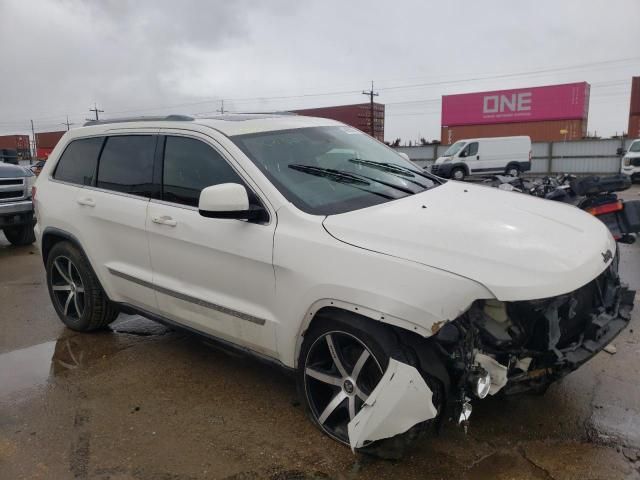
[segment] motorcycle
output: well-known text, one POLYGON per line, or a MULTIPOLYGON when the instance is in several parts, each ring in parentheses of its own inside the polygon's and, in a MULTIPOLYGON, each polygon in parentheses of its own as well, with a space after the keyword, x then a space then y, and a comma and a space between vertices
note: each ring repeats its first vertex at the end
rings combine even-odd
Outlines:
POLYGON ((616 192, 624 191, 631 187, 631 181, 629 177, 621 174, 605 177, 592 176, 581 178, 568 174, 564 174, 554 177, 544 177, 539 180, 529 181, 518 177, 496 176, 491 180, 491 185, 503 190, 516 191, 555 201, 571 204, 595 216, 607 225, 616 241, 630 244, 635 242, 636 234, 640 232, 640 200, 624 201, 618 198, 616 192))

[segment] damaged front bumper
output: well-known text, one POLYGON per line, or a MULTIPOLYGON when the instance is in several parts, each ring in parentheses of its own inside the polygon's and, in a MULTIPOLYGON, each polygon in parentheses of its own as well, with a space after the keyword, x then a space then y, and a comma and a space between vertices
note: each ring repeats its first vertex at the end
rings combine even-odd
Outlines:
POLYGON ((466 430, 472 409, 471 402, 499 393, 512 394, 528 391, 544 391, 549 384, 579 367, 610 343, 629 324, 635 293, 621 284, 617 272, 617 258, 605 272, 588 284, 570 293, 546 299, 505 303, 496 301, 477 301, 460 317, 441 326, 433 337, 425 339, 416 335, 403 334, 403 345, 413 352, 411 365, 392 359, 384 375, 361 409, 348 425, 349 442, 353 450, 365 447, 373 442, 403 434, 415 426, 433 419, 437 425, 447 418, 458 421, 466 430))
MULTIPOLYGON (((619 282, 616 258, 601 275, 588 284, 571 293, 548 299, 505 303, 494 301, 478 301, 461 317, 443 326, 434 339, 446 362, 452 379, 449 399, 458 413, 471 398, 482 398, 475 394, 472 372, 483 371, 491 375, 491 395, 498 393, 513 394, 528 391, 543 391, 552 383, 585 363, 614 339, 629 323, 635 292, 619 282)), ((453 419, 459 417, 454 411, 453 419)))

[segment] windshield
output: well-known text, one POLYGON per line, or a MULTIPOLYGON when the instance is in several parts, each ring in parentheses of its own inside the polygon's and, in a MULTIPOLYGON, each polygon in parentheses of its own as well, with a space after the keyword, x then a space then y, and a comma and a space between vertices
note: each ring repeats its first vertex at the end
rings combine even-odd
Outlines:
POLYGON ((630 152, 640 152, 640 141, 634 141, 631 145, 629 149, 630 152))
POLYGON ((467 143, 464 141, 460 141, 455 143, 448 148, 444 154, 444 156, 453 156, 467 143))
POLYGON ((422 192, 439 184, 436 178, 400 156, 396 152, 356 129, 345 126, 332 126, 283 130, 233 136, 231 139, 267 177, 285 197, 300 209, 310 214, 325 215, 341 213, 371 206, 422 192))

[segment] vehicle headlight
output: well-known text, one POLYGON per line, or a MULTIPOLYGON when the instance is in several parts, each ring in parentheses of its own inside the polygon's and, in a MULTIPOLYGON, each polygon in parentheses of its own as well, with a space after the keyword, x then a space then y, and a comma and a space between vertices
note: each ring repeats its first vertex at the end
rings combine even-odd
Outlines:
POLYGON ((626 166, 630 166, 631 160, 630 162, 630 158, 627 157, 623 159, 623 165, 626 166))
POLYGON ((468 385, 472 392, 477 398, 481 399, 485 398, 488 394, 490 390, 491 386, 491 375, 485 370, 480 368, 469 374, 468 380, 468 385))

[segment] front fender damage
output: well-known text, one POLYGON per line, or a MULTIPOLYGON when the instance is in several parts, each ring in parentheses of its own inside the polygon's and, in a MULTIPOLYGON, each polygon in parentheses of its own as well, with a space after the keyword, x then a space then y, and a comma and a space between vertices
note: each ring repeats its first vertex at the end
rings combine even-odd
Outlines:
POLYGON ((396 360, 392 358, 382 378, 365 402, 362 408, 348 424, 348 433, 350 445, 353 451, 376 441, 395 436, 406 432, 414 426, 437 416, 438 411, 433 404, 433 393, 421 375, 415 367, 396 360))

